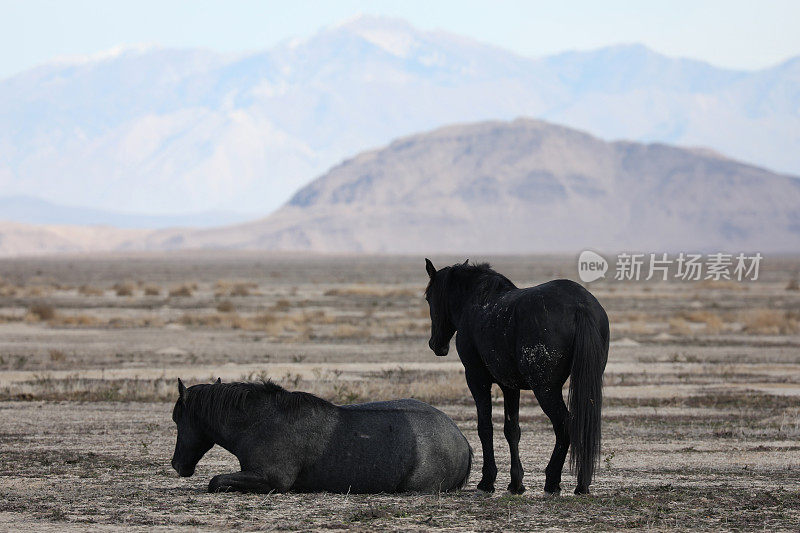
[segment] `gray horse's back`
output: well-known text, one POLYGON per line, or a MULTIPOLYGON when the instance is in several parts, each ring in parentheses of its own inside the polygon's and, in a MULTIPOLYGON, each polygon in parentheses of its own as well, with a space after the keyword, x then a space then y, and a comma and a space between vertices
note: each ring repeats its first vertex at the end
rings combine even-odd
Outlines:
POLYGON ((337 427, 324 458, 314 469, 316 475, 326 478, 327 490, 361 492, 397 492, 408 491, 431 492, 457 490, 467 483, 471 467, 472 451, 466 439, 456 425, 446 414, 423 402, 411 399, 403 399, 341 406, 337 427))

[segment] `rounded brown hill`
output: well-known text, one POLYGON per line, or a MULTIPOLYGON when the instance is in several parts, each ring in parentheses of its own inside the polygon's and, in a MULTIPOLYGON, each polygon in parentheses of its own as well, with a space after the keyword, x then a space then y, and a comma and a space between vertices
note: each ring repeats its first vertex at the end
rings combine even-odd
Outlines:
POLYGON ((296 193, 289 203, 265 219, 251 223, 212 230, 185 232, 159 232, 150 239, 150 246, 253 248, 287 250, 394 252, 458 252, 513 253, 551 251, 573 251, 587 247, 606 249, 674 250, 679 249, 789 251, 800 249, 800 179, 737 162, 706 150, 627 142, 606 142, 585 133, 536 120, 520 119, 510 122, 489 122, 451 126, 397 140, 383 149, 366 152, 344 162, 296 193))

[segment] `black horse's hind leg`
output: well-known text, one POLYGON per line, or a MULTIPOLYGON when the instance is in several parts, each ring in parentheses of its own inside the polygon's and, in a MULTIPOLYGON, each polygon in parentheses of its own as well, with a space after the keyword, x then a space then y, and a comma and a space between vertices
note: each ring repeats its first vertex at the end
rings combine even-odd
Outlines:
POLYGON ((491 394, 491 381, 488 374, 485 370, 474 370, 470 369, 466 371, 467 383, 476 405, 478 420, 478 434, 481 442, 483 457, 482 478, 477 487, 480 491, 493 492, 497 473, 493 445, 492 409, 491 394))
POLYGON ((568 411, 563 398, 560 387, 538 387, 533 390, 541 408, 551 421, 556 438, 556 442, 549 462, 546 468, 546 480, 544 490, 546 494, 557 494, 561 491, 560 484, 562 471, 569 445, 568 420, 568 411))
POLYGON ((223 474, 213 477, 210 482, 208 488, 208 492, 212 493, 221 492, 232 492, 269 493, 277 488, 266 479, 255 473, 243 471, 230 474, 223 474))
POLYGON ((519 423, 519 408, 520 390, 501 387, 504 395, 504 434, 509 446, 511 462, 511 481, 507 489, 514 494, 522 494, 526 490, 522 482, 524 472, 519 455, 520 428, 519 423))

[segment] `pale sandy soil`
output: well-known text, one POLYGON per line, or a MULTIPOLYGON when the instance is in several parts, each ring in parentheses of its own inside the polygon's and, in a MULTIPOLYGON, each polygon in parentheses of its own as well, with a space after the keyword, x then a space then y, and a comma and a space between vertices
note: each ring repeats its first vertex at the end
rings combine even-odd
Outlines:
MULTIPOLYGON (((488 499, 475 493, 481 461, 472 404, 455 354, 439 360, 427 349, 428 319, 421 295, 426 280, 421 259, 239 255, 227 258, 200 254, 184 254, 163 259, 149 256, 0 261, 0 505, 0 530, 244 529, 477 530, 603 529, 796 530, 800 527, 800 355, 800 292, 785 290, 800 261, 783 257, 764 270, 762 282, 747 285, 617 284, 606 282, 590 286, 612 317, 612 347, 606 375, 603 454, 591 497, 573 497, 574 478, 565 471, 563 497, 548 500, 542 496, 543 470, 554 442, 550 425, 530 393, 523 393, 521 449, 528 493, 513 497, 501 490, 488 499), (234 457, 215 447, 201 462, 194 477, 180 480, 169 465, 176 433, 170 415, 178 375, 188 381, 272 378, 288 387, 312 391, 338 403, 416 395, 454 417, 476 451, 475 469, 466 490, 456 494, 348 496, 325 494, 247 495, 204 493, 209 477, 238 469, 234 457), (712 330, 697 317, 685 324, 674 321, 698 309, 722 319, 712 330), (168 291, 182 284, 196 284, 188 297, 168 297, 168 291), (38 317, 30 310, 41 304, 53 306, 54 317, 38 317), (247 282, 249 295, 229 296, 231 284, 247 282), (116 295, 115 283, 131 283, 132 295, 116 295), (147 284, 161 289, 157 297, 143 294, 147 284), (221 301, 230 301, 235 311, 217 311, 221 301), (750 316, 758 308, 776 313, 750 316)), ((571 258, 498 258, 496 267, 522 285, 573 275, 571 258)), ((499 465, 498 490, 508 484, 508 452, 502 434, 502 404, 498 394, 495 405, 495 442, 499 465)))

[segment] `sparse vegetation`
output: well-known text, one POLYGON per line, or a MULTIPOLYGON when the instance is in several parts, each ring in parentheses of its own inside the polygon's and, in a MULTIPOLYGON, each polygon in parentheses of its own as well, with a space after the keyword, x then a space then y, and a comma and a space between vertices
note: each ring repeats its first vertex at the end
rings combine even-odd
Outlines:
POLYGON ((176 287, 171 288, 169 292, 169 297, 173 298, 180 297, 186 298, 191 297, 195 288, 194 286, 188 284, 184 284, 176 287))
POLYGON ((235 307, 233 303, 229 300, 224 300, 220 302, 216 306, 217 311, 224 313, 229 313, 235 311, 235 307))
POLYGON ((145 285, 145 286, 143 290, 145 296, 160 296, 161 294, 161 288, 155 285, 145 285))
MULTIPOLYGON (((9 528, 47 520, 55 527, 202 529, 228 528, 323 529, 398 530, 654 529, 737 530, 793 530, 800 517, 794 456, 799 452, 800 414, 796 392, 799 292, 783 290, 795 269, 770 273, 746 290, 676 284, 646 292, 633 285, 590 288, 610 311, 612 338, 614 345, 605 378, 602 457, 592 497, 573 497, 574 478, 565 468, 562 498, 540 498, 543 471, 553 447, 550 426, 530 391, 521 393, 522 456, 528 493, 520 497, 504 493, 509 466, 502 426, 502 392, 494 386, 495 446, 499 464, 498 494, 480 499, 474 492, 482 464, 474 408, 453 344, 448 358, 435 358, 426 346, 431 322, 416 279, 360 259, 358 275, 332 273, 328 265, 303 259, 295 269, 267 264, 258 275, 264 285, 247 285, 248 296, 228 296, 239 278, 216 297, 221 274, 237 277, 238 271, 197 263, 154 268, 169 275, 158 276, 109 264, 81 263, 85 277, 49 280, 0 271, 0 287, 22 287, 5 305, 0 320, 7 339, 0 356, 3 429, 0 433, 0 471, 8 481, 0 491, 0 510, 9 528), (216 447, 199 465, 195 477, 179 480, 168 464, 176 433, 169 414, 176 397, 177 374, 189 384, 214 381, 221 373, 223 381, 273 379, 289 389, 307 391, 337 403, 411 397, 429 402, 452 417, 476 449, 472 476, 464 493, 428 495, 341 495, 335 494, 207 495, 202 493, 211 475, 239 469, 233 457, 216 447), (188 286, 190 294, 171 300, 147 297, 151 284, 165 297, 168 287, 188 286), (116 298, 113 280, 139 279, 130 297, 116 298), (31 312, 35 303, 52 307, 53 317, 44 320, 31 312), (44 296, 26 297, 28 286, 44 286, 44 296), (50 328, 93 328, 89 331, 54 331, 50 328), (86 292, 80 287, 106 286, 86 292)), ((512 261, 514 279, 547 279, 559 269, 526 259, 512 261)))
POLYGON ((260 294, 257 292, 258 284, 253 282, 231 282, 220 280, 215 283, 214 288, 214 293, 216 297, 243 297, 260 294))
POLYGON ((683 336, 692 336, 692 330, 688 323, 685 319, 678 317, 673 317, 668 321, 669 327, 669 332, 674 335, 683 336))
POLYGON ((31 305, 28 310, 28 315, 33 319, 37 321, 46 321, 53 320, 56 315, 56 310, 52 305, 40 302, 31 305))
POLYGON ((127 297, 133 295, 135 286, 129 282, 122 283, 117 283, 112 287, 118 297, 127 297))
POLYGON ((339 287, 325 291, 324 296, 351 297, 374 297, 387 298, 422 297, 422 289, 418 289, 390 287, 373 285, 359 284, 343 287, 339 287))
POLYGON ((78 289, 78 293, 83 296, 87 296, 91 297, 98 296, 104 296, 104 290, 100 288, 89 285, 81 285, 78 289))
POLYGON ((800 312, 794 312, 772 309, 758 309, 746 310, 741 313, 740 319, 743 325, 743 331, 751 334, 770 335, 781 335, 794 334, 800 332, 800 312))
POLYGON ((690 322, 697 323, 701 323, 705 325, 705 332, 711 334, 718 334, 724 329, 724 321, 718 313, 710 311, 689 311, 691 312, 682 313, 680 316, 690 322))

